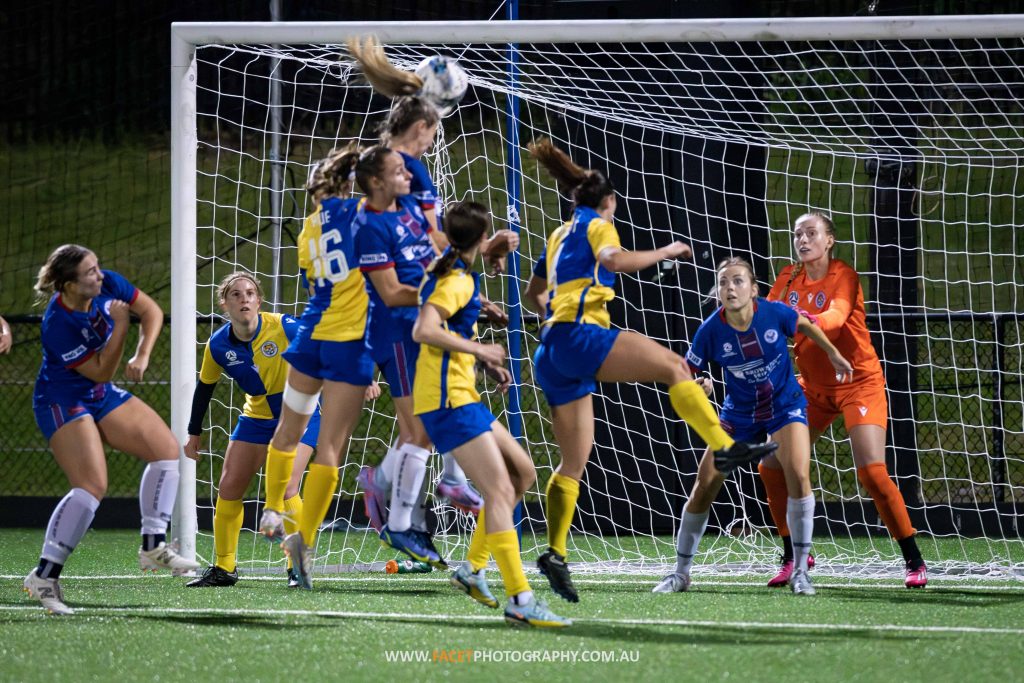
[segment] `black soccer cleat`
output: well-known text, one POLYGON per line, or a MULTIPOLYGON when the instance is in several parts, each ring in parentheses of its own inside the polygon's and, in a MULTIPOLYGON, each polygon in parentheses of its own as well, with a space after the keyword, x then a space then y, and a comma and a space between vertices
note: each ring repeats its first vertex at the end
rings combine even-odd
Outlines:
POLYGON ((572 582, 569 569, 564 557, 550 549, 538 558, 537 566, 541 574, 547 577, 551 588, 555 593, 567 601, 575 603, 579 602, 578 594, 572 582))
POLYGON ((227 587, 234 586, 238 580, 237 570, 228 572, 222 568, 215 565, 211 565, 197 578, 187 583, 185 587, 227 587))
POLYGON ((741 466, 751 462, 755 462, 775 452, 779 445, 771 440, 763 443, 751 444, 740 442, 736 442, 728 448, 714 451, 713 456, 715 466, 722 474, 727 474, 741 466))

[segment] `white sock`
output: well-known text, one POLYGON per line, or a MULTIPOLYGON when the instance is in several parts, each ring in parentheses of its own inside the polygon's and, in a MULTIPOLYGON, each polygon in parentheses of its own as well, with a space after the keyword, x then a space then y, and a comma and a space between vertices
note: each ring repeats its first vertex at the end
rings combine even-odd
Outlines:
POLYGON ((178 460, 160 460, 149 463, 144 470, 140 483, 139 497, 143 534, 165 534, 172 515, 179 481, 178 460))
POLYGON ((401 446, 397 436, 394 442, 389 449, 377 469, 376 481, 384 488, 389 487, 396 477, 397 468, 401 458, 400 453, 401 446))
POLYGON ((684 504, 677 541, 676 573, 682 575, 689 575, 693 560, 707 525, 709 517, 709 511, 699 514, 689 513, 684 504))
POLYGON ((517 594, 511 597, 513 603, 518 606, 522 606, 529 603, 533 600, 534 594, 532 590, 528 590, 517 594))
POLYGON ((428 509, 427 498, 427 490, 430 482, 430 478, 425 476, 415 507, 411 511, 411 527, 420 531, 427 532, 427 525, 426 518, 428 509))
POLYGON ((787 498, 787 523, 789 527, 794 556, 794 568, 806 570, 812 541, 815 500, 813 494, 803 498, 787 498))
POLYGON ((426 465, 430 451, 408 443, 401 446, 400 455, 395 477, 392 481, 392 493, 387 526, 390 530, 399 532, 408 530, 411 525, 411 515, 416 506, 422 486, 426 470, 426 465))
POLYGON ((69 556, 89 528, 100 503, 93 495, 81 488, 73 488, 58 504, 52 514, 48 524, 40 557, 56 564, 64 565, 69 556))
POLYGON ((441 474, 441 479, 450 484, 465 484, 467 480, 465 473, 458 464, 453 453, 449 452, 442 454, 443 468, 441 474))

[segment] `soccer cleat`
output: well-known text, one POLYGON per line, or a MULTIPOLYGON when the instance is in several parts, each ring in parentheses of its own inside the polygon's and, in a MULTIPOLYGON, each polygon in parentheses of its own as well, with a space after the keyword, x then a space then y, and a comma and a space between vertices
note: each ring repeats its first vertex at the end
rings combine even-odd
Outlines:
POLYGON ((450 576, 450 582, 453 587, 468 595, 479 603, 491 608, 499 608, 499 602, 490 591, 483 573, 474 573, 461 566, 450 576))
POLYGON ((927 584, 927 569, 924 561, 918 561, 918 563, 912 562, 908 562, 906 566, 906 571, 905 586, 908 588, 924 588, 927 584), (919 565, 914 567, 915 563, 919 565))
POLYGON ((400 532, 392 531, 385 525, 379 534, 383 544, 404 553, 415 561, 427 563, 439 569, 447 569, 447 565, 440 557, 437 552, 423 543, 423 532, 418 532, 412 529, 400 532))
POLYGON ((301 586, 301 582, 299 576, 291 566, 287 570, 287 588, 297 588, 301 586))
POLYGON ((211 565, 197 578, 187 583, 185 587, 227 587, 234 586, 238 580, 237 570, 229 572, 220 567, 215 565, 211 565))
POLYGON ((446 482, 442 479, 437 486, 437 496, 448 499, 451 505, 464 512, 475 515, 479 513, 484 504, 481 496, 469 482, 457 483, 446 482))
POLYGON ((65 604, 62 588, 58 579, 45 579, 38 576, 34 568, 23 582, 24 591, 31 597, 39 600, 43 607, 51 614, 59 616, 65 616, 74 614, 74 610, 65 604))
POLYGON ((672 573, 667 576, 652 589, 652 593, 664 593, 687 592, 691 584, 691 580, 689 574, 684 574, 672 573))
POLYGON ((269 509, 264 509, 260 521, 258 531, 271 542, 281 542, 285 537, 285 533, 282 514, 277 511, 269 509))
POLYGON ((763 443, 753 444, 736 442, 728 448, 714 451, 713 456, 715 466, 721 473, 726 474, 745 464, 757 461, 775 452, 778 447, 777 443, 769 441, 763 443))
MULTIPOLYGON (((788 585, 791 576, 795 567, 794 559, 784 559, 778 573, 767 584, 768 587, 782 587, 788 585)), ((813 555, 808 555, 808 569, 813 568, 815 563, 813 555)))
POLYGON ((312 590, 311 572, 312 568, 312 549, 304 541, 300 532, 295 532, 285 537, 281 545, 282 549, 292 562, 292 569, 298 581, 297 587, 307 590, 312 590))
POLYGON ((579 602, 578 594, 572 582, 568 566, 563 556, 550 549, 539 557, 536 564, 541 574, 547 577, 551 588, 557 595, 570 602, 579 602))
POLYGON ((139 548, 139 562, 141 571, 156 571, 162 569, 170 569, 173 576, 180 576, 199 568, 201 566, 196 562, 185 558, 178 554, 176 544, 168 544, 162 541, 157 547, 147 551, 139 548))
POLYGON ((508 624, 516 626, 529 626, 541 628, 559 628, 572 625, 572 621, 551 612, 546 603, 533 597, 530 602, 524 605, 516 605, 511 599, 507 604, 504 611, 504 618, 508 624))
POLYGON ((816 592, 810 580, 806 570, 795 569, 789 581, 790 587, 794 595, 802 595, 813 596, 816 592))
POLYGON ((366 515, 375 531, 381 532, 388 519, 388 506, 387 502, 388 492, 384 487, 379 486, 377 468, 369 466, 363 466, 357 476, 357 484, 364 490, 363 501, 366 515))
POLYGON ((438 556, 440 562, 430 565, 442 570, 448 569, 448 565, 445 559, 441 556, 439 551, 434 544, 432 534, 426 531, 413 528, 409 532, 415 534, 420 541, 421 545, 438 556))

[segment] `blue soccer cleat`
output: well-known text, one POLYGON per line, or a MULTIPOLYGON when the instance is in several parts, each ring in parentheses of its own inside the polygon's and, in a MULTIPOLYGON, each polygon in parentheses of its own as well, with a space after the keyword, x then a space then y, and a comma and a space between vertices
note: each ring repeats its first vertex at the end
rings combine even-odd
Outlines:
POLYGON ((572 621, 551 612, 546 603, 540 601, 534 596, 529 603, 519 606, 510 600, 505 607, 504 615, 506 623, 516 626, 529 626, 539 628, 560 628, 572 625, 572 621))
POLYGON ((411 529, 399 532, 391 530, 385 525, 379 534, 383 544, 405 554, 415 561, 424 562, 439 569, 447 569, 447 563, 441 559, 438 553, 423 542, 422 533, 411 529))
POLYGON ((483 572, 474 573, 462 565, 450 576, 450 582, 453 587, 468 595, 479 603, 491 608, 499 608, 499 602, 493 595, 488 586, 483 572))

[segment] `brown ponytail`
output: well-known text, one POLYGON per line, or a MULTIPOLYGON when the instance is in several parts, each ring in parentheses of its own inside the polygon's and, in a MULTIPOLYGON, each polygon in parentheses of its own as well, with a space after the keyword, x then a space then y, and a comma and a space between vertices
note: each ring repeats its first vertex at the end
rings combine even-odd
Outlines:
POLYGON ((78 276, 78 266, 85 257, 92 252, 86 247, 75 244, 66 244, 59 247, 52 252, 38 272, 37 281, 34 287, 39 301, 46 301, 52 294, 61 292, 67 284, 76 280, 78 276))
POLYGON ((568 154, 554 146, 549 138, 542 138, 527 145, 528 149, 533 157, 548 170, 558 183, 560 191, 569 195, 576 205, 596 209, 604 198, 614 194, 614 188, 608 179, 599 171, 592 169, 585 169, 574 163, 568 154))
POLYGON ((416 94, 423 86, 423 81, 413 73, 399 69, 392 64, 375 36, 369 35, 362 39, 358 37, 350 39, 347 44, 348 51, 360 66, 364 76, 376 92, 388 97, 397 97, 416 94))
POLYGON ((448 209, 445 215, 445 235, 449 238, 450 248, 433 262, 427 271, 439 277, 450 272, 456 261, 465 252, 476 246, 484 235, 490 232, 491 224, 490 213, 485 206, 476 202, 459 202, 448 209))
POLYGON ((347 198, 351 195, 355 178, 354 173, 360 154, 360 150, 357 144, 352 143, 344 148, 332 150, 326 157, 318 162, 311 172, 306 184, 306 190, 315 199, 320 199, 332 196, 347 198))

